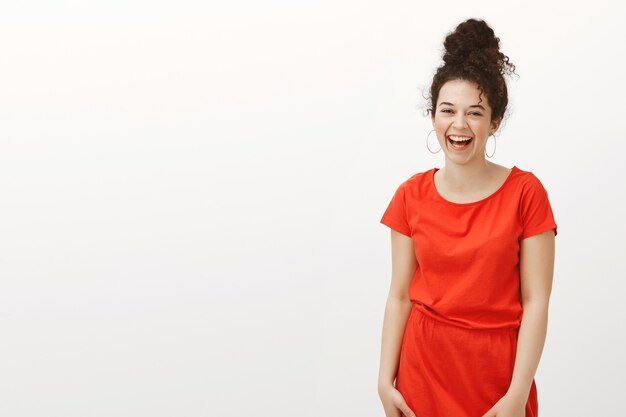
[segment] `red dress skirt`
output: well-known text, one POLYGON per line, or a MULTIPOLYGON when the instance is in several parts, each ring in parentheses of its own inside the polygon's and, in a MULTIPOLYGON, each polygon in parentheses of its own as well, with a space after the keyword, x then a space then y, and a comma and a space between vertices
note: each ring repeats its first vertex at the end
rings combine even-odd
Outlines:
MULTIPOLYGON (((480 417, 505 395, 511 382, 517 347, 518 329, 472 329, 456 326, 433 318, 423 313, 413 304, 403 336, 395 387, 400 391, 408 405, 418 417, 480 417)), ((537 387, 533 379, 526 406, 526 417, 538 417, 537 387)))

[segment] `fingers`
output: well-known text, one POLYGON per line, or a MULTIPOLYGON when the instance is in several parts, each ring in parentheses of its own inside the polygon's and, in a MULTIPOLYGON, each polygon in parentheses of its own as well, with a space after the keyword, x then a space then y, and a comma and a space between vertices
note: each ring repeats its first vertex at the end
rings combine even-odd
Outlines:
POLYGON ((410 409, 405 401, 402 401, 402 402, 398 408, 399 408, 402 413, 401 417, 416 417, 415 413, 410 409))

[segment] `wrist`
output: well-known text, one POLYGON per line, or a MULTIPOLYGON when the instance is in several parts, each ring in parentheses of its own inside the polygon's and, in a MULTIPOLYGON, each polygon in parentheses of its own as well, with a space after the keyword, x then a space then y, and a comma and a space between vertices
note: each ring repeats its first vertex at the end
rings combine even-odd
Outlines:
POLYGON ((389 388, 394 388, 394 381, 385 379, 386 380, 379 380, 378 385, 378 391, 380 392, 389 388))
POLYGON ((525 389, 522 387, 512 387, 514 386, 510 387, 506 394, 506 397, 510 398, 516 401, 521 403, 525 403, 527 401, 529 394, 529 389, 525 389))

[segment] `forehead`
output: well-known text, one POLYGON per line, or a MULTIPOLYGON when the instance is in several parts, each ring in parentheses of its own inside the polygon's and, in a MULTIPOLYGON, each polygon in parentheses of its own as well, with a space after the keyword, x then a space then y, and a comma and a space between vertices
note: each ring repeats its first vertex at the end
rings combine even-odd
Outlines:
POLYGON ((437 105, 443 102, 453 103, 451 104, 458 107, 468 107, 472 105, 480 104, 487 109, 489 106, 488 100, 485 93, 479 94, 481 93, 476 84, 465 80, 452 80, 445 83, 441 88, 439 93, 437 105))

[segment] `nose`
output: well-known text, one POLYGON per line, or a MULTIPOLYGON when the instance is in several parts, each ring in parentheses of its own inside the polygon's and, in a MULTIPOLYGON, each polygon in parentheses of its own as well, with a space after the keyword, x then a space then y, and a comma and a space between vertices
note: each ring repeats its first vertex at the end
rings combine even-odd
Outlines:
POLYGON ((466 115, 462 112, 457 112, 457 113, 454 118, 452 124, 452 128, 459 131, 464 129, 466 125, 465 116, 466 115))

